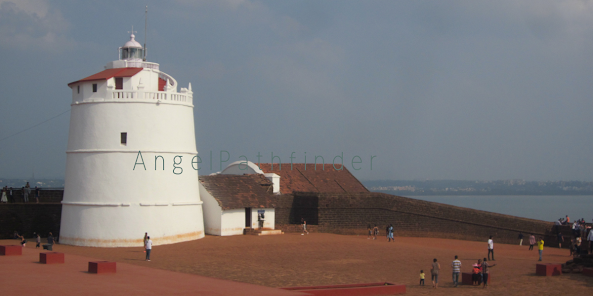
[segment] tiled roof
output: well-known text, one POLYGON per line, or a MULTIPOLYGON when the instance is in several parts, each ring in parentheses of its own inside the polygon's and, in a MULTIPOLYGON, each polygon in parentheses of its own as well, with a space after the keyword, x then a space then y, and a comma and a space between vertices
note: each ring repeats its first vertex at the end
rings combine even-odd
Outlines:
POLYGON ((69 86, 76 83, 85 81, 102 80, 106 80, 115 77, 132 77, 144 69, 142 68, 114 68, 110 69, 107 69, 98 73, 92 75, 77 81, 72 82, 67 85, 69 86))
MULTIPOLYGON (((291 163, 283 163, 281 166, 274 162, 272 171, 272 165, 268 163, 260 163, 259 166, 264 173, 274 173, 280 175, 280 188, 281 194, 289 194, 293 192, 346 192, 350 193, 361 192, 370 192, 356 177, 354 177, 345 166, 342 170, 336 170, 332 164, 326 164, 324 167, 319 163, 316 169, 314 164, 293 163, 291 168, 291 163)), ((336 164, 337 169, 342 167, 336 164)))
POLYGON ((246 208, 275 208, 276 204, 277 196, 272 194, 272 183, 264 176, 260 174, 250 174, 248 175, 217 175, 199 176, 199 180, 206 190, 216 199, 223 210, 246 208))

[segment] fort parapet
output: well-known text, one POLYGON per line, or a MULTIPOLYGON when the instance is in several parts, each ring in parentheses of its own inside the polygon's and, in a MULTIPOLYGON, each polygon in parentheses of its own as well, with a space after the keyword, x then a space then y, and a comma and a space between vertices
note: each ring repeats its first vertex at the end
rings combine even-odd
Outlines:
MULTIPOLYGON (((318 193, 296 192, 292 194, 273 195, 269 197, 277 199, 275 213, 276 228, 288 232, 301 232, 301 218, 307 221, 309 231, 342 234, 366 235, 368 225, 379 227, 381 236, 385 235, 385 225, 393 224, 396 236, 431 237, 484 241, 492 234, 496 242, 501 243, 517 244, 519 232, 524 234, 524 244, 528 244, 529 234, 533 233, 537 237, 542 236, 547 245, 557 246, 557 230, 552 222, 530 219, 419 200, 382 193, 369 192, 365 193, 318 193)), ((35 204, 32 191, 29 204, 22 204, 22 193, 20 189, 14 192, 18 204, 0 204, 0 238, 10 238, 15 230, 28 236, 35 232, 45 233, 51 231, 59 234, 63 189, 42 190, 40 196, 40 204, 35 204)))

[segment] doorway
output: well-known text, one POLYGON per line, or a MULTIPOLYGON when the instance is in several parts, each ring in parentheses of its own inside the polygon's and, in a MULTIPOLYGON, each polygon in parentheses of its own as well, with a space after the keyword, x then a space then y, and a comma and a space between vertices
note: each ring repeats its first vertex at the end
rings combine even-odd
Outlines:
POLYGON ((251 217, 251 208, 245 208, 245 227, 251 227, 251 222, 252 224, 251 217))

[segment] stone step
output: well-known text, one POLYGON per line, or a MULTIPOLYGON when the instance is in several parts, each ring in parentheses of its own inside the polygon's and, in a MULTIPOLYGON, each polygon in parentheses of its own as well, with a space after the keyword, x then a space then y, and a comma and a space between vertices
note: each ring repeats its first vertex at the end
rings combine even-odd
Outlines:
POLYGON ((279 235, 284 234, 281 230, 263 230, 257 235, 279 235))

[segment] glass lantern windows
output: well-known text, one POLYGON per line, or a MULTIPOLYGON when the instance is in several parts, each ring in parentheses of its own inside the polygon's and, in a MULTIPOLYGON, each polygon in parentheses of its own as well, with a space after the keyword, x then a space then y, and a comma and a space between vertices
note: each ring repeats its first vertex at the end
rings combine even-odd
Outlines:
POLYGON ((143 59, 143 48, 121 48, 121 59, 143 59))

